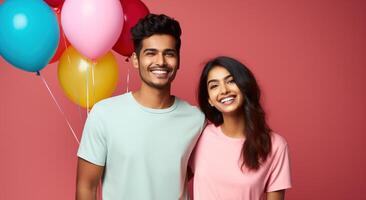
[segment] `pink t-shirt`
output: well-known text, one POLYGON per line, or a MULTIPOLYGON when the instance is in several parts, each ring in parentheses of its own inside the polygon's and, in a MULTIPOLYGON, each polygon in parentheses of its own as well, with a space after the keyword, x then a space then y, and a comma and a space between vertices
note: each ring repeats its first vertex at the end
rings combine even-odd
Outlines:
POLYGON ((241 163, 240 155, 242 146, 245 138, 232 138, 227 136, 222 132, 220 127, 216 127, 210 123, 205 129, 196 147, 194 156, 192 160, 192 169, 194 173, 194 200, 258 200, 263 198, 264 193, 274 191, 290 188, 291 184, 288 151, 287 144, 284 138, 277 134, 272 133, 272 151, 264 164, 256 171, 249 171, 244 165, 243 171, 240 169, 241 163))

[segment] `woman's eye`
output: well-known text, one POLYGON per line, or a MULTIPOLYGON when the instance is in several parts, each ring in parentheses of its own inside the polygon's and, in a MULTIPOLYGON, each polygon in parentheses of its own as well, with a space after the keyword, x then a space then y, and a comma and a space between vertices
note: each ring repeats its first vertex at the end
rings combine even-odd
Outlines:
POLYGON ((232 78, 232 80, 229 80, 228 83, 231 84, 235 84, 235 82, 232 78))
POLYGON ((217 85, 213 85, 209 86, 209 89, 213 89, 217 87, 217 85))

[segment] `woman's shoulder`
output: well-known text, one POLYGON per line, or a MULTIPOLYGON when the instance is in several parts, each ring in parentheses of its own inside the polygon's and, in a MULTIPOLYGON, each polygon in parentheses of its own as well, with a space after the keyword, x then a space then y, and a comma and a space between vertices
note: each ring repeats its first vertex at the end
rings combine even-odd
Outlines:
POLYGON ((205 132, 207 130, 208 131, 212 131, 218 128, 212 123, 208 121, 205 128, 205 132))
POLYGON ((284 137, 277 133, 273 132, 271 134, 272 149, 274 149, 272 150, 287 148, 287 141, 284 137))
POLYGON ((202 136, 200 137, 207 135, 209 135, 216 131, 217 126, 216 128, 215 125, 209 122, 208 121, 204 128, 202 132, 202 136))
POLYGON ((216 125, 208 121, 202 133, 204 135, 210 135, 215 134, 213 135, 218 135, 220 132, 221 131, 220 126, 216 126, 216 125))

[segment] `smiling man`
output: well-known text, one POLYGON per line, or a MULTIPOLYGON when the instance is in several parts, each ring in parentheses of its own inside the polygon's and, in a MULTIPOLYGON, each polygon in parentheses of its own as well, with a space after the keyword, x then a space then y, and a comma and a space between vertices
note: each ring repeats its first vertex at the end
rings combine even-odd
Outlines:
POLYGON ((180 24, 175 20, 165 15, 150 14, 140 21, 131 31, 134 42, 135 51, 132 57, 133 66, 138 70, 141 80, 141 87, 136 91, 107 99, 94 105, 85 125, 81 142, 78 153, 77 189, 76 196, 78 200, 87 200, 96 199, 96 190, 98 183, 102 178, 103 192, 103 200, 173 200, 186 198, 185 188, 186 172, 188 159, 204 125, 204 115, 196 108, 171 94, 171 84, 179 68, 181 36, 180 24))

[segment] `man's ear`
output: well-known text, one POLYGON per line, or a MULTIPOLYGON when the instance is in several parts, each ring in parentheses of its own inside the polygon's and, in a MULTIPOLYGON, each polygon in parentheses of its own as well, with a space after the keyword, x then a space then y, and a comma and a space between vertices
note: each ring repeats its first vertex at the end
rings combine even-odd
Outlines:
POLYGON ((138 69, 139 67, 138 57, 136 53, 134 52, 133 51, 132 58, 132 64, 134 68, 138 69))

